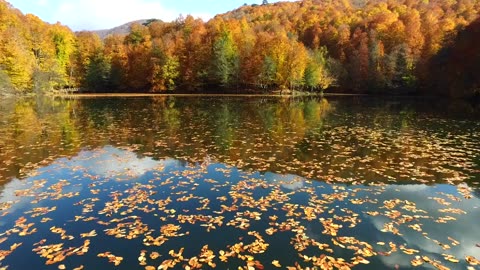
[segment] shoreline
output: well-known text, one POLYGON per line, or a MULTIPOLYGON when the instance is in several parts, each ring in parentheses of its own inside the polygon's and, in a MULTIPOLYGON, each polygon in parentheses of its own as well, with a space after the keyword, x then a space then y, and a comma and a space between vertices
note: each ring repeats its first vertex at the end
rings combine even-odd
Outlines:
POLYGON ((311 97, 334 96, 370 96, 367 94, 345 94, 341 93, 317 94, 307 93, 309 94, 246 94, 224 93, 220 94, 202 93, 178 93, 180 94, 172 93, 84 93, 80 94, 54 94, 46 95, 51 97, 72 98, 85 98, 108 97, 283 97, 287 98, 294 97, 311 97))
MULTIPOLYGON (((369 97, 390 98, 394 97, 399 98, 416 98, 462 100, 472 100, 469 98, 451 98, 443 96, 402 94, 383 94, 361 93, 352 93, 330 92, 323 93, 307 92, 286 92, 282 94, 276 91, 269 93, 191 93, 114 93, 70 93, 54 92, 46 93, 40 96, 51 98, 73 99, 80 98, 121 98, 150 97, 252 97, 250 98, 259 97, 286 98, 315 97, 369 97)), ((0 95, 0 99, 7 99, 11 98, 15 99, 22 98, 34 98, 39 96, 31 93, 24 95, 0 95)))

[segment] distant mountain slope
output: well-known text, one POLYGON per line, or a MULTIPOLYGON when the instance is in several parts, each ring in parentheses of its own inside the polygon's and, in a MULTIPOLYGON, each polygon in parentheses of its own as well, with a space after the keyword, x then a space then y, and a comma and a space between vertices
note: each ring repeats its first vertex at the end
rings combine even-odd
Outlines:
POLYGON ((120 26, 115 27, 110 29, 106 29, 93 31, 95 33, 102 39, 103 39, 110 35, 117 34, 122 35, 126 35, 130 33, 131 27, 134 23, 141 24, 148 26, 151 22, 155 21, 159 21, 156 19, 144 19, 142 20, 138 20, 126 23, 120 26))

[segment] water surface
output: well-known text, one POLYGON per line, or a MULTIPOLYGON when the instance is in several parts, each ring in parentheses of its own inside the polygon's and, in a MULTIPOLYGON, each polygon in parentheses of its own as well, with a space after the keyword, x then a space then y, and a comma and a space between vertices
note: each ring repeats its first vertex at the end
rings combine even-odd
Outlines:
POLYGON ((67 100, 38 99, 0 102, 0 268, 17 269, 130 269, 203 268, 233 269, 250 267, 261 269, 322 267, 336 269, 342 266, 357 269, 409 269, 416 265, 420 269, 440 268, 463 269, 474 267, 480 256, 480 227, 476 226, 480 213, 480 133, 479 108, 469 104, 432 100, 355 97, 306 98, 294 99, 247 97, 151 97, 147 98, 106 98, 67 100))

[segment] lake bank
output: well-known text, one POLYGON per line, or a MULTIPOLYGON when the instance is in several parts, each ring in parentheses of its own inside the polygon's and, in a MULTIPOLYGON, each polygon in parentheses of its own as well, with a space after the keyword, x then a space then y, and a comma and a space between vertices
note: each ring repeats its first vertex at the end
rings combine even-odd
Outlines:
POLYGON ((301 94, 244 94, 224 93, 220 94, 202 93, 184 93, 180 94, 172 93, 82 93, 78 94, 55 94, 49 96, 58 97, 72 97, 79 98, 83 97, 85 98, 92 97, 90 98, 99 97, 169 97, 167 96, 176 97, 300 97, 304 96, 305 97, 309 96, 313 97, 330 96, 365 96, 365 94, 301 94))
POLYGON ((458 100, 463 100, 475 102, 480 102, 480 96, 476 97, 452 97, 441 95, 433 95, 427 91, 421 90, 414 91, 410 90, 392 89, 386 92, 368 91, 358 92, 351 90, 338 88, 333 88, 322 93, 318 92, 299 91, 283 90, 259 91, 251 89, 247 89, 240 91, 205 90, 196 92, 181 91, 149 92, 99 92, 77 91, 57 91, 46 93, 46 96, 74 98, 114 97, 159 97, 163 96, 182 97, 206 97, 210 96, 215 97, 275 97, 313 97, 346 96, 360 96, 383 97, 388 98, 392 97, 423 98, 430 98, 458 100))

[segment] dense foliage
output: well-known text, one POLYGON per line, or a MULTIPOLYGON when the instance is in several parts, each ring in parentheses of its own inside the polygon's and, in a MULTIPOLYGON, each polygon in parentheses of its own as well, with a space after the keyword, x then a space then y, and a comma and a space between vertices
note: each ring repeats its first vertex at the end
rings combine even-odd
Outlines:
POLYGON ((73 84, 72 71, 73 73, 72 58, 76 50, 76 37, 69 28, 58 23, 53 25, 47 24, 35 16, 30 14, 24 15, 2 0, 0 0, 0 92, 23 91, 40 91, 62 87, 69 84, 73 84))
POLYGON ((463 30, 459 32, 453 43, 443 49, 434 57, 430 60, 429 74, 430 78, 429 80, 432 91, 452 96, 480 95, 480 17, 463 30))
MULTIPOLYGON (((67 28, 59 24, 49 25, 32 15, 23 15, 4 1, 0 1, 0 90, 13 89, 21 91, 28 89, 45 90, 69 86, 82 87, 91 91, 157 92, 166 91, 202 91, 206 89, 217 89, 243 91, 254 90, 291 89, 319 91, 332 87, 346 91, 388 93, 411 92, 420 89, 435 89, 435 93, 456 96, 471 96, 478 92, 478 85, 473 82, 459 83, 466 76, 464 72, 451 72, 441 65, 452 63, 451 58, 463 53, 467 59, 471 53, 478 56, 479 46, 474 46, 467 50, 449 50, 455 41, 462 40, 457 34, 475 21, 480 11, 480 0, 426 0, 422 1, 406 0, 309 0, 270 4, 266 1, 261 5, 245 5, 234 11, 217 16, 208 22, 188 16, 169 23, 151 19, 144 24, 133 24, 128 35, 111 35, 102 40, 94 32, 80 32, 75 35, 67 28), (443 80, 451 81, 448 90, 433 86, 442 85, 443 80)), ((476 71, 465 65, 466 73, 476 71)))

